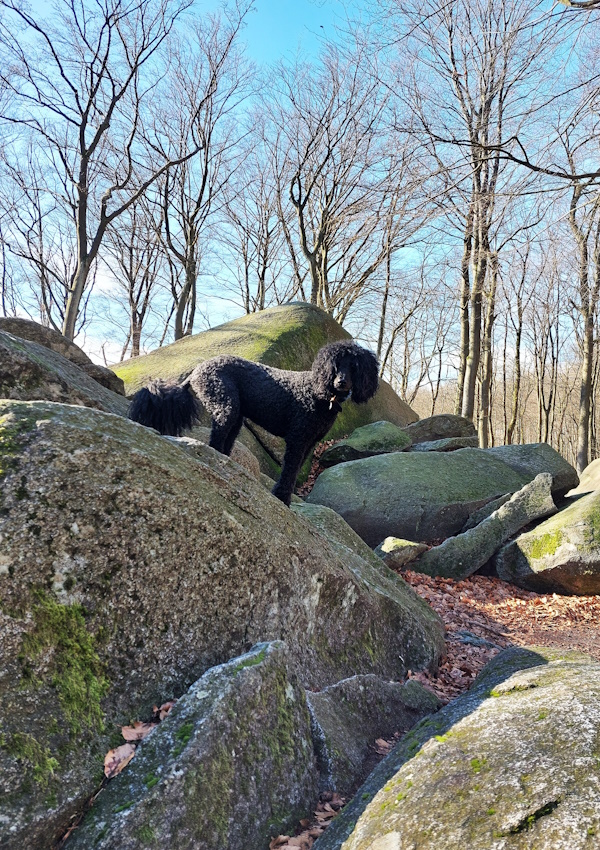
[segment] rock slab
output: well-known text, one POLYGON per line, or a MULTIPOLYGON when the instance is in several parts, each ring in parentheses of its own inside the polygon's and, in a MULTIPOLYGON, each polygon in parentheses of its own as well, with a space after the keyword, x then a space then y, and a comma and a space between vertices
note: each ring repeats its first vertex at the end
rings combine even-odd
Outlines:
POLYGON ((304 692, 288 669, 284 643, 257 644, 249 653, 206 672, 177 703, 165 720, 139 745, 133 760, 121 774, 111 781, 66 845, 69 850, 143 850, 149 846, 175 847, 179 850, 248 850, 268 850, 271 837, 294 829, 299 819, 312 809, 317 797, 317 774, 315 770, 309 716, 304 692))
POLYGON ((516 492, 534 477, 516 472, 486 450, 462 449, 448 453, 428 452, 415 454, 400 452, 348 462, 325 470, 317 479, 306 501, 322 504, 338 512, 369 546, 374 547, 390 536, 426 543, 435 543, 460 531, 471 514, 493 499, 508 492, 516 492))
POLYGON ((515 494, 504 504, 473 528, 458 535, 446 539, 443 543, 424 552, 412 565, 413 570, 433 576, 439 576, 461 580, 471 575, 488 562, 506 541, 531 522, 555 513, 557 509, 551 495, 552 477, 550 473, 542 473, 515 494))

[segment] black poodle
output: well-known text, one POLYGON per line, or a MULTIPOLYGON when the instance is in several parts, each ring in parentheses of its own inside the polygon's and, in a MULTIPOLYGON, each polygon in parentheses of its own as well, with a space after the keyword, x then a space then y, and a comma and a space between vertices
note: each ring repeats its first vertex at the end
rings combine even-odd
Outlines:
POLYGON ((207 360, 196 367, 182 385, 154 382, 133 395, 128 417, 165 435, 177 436, 198 422, 201 403, 213 418, 209 445, 229 456, 245 417, 274 435, 285 438, 286 448, 280 477, 271 492, 288 506, 299 470, 314 445, 328 433, 341 409, 341 403, 349 397, 356 403, 365 403, 375 394, 378 384, 378 364, 374 354, 351 341, 341 341, 324 346, 317 354, 310 371, 284 371, 233 356, 220 356, 207 360))

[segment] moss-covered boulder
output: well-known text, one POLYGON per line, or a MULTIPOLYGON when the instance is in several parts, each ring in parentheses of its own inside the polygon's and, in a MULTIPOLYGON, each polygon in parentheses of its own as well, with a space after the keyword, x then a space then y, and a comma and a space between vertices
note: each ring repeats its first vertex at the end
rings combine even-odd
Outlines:
POLYGON ((596 846, 600 829, 600 778, 598 768, 598 729, 600 725, 600 665, 576 653, 560 653, 538 648, 504 650, 484 669, 469 692, 414 727, 376 769, 352 801, 315 844, 315 850, 434 850, 441 848, 479 848, 489 850, 583 850, 596 846))
POLYGON ((308 692, 307 697, 312 719, 320 776, 320 787, 324 790, 334 790, 347 797, 353 794, 375 764, 374 745, 378 738, 390 738, 397 733, 405 733, 421 719, 439 708, 441 704, 434 694, 415 680, 409 680, 404 683, 386 681, 372 674, 346 679, 319 692, 308 692))
POLYGON ((527 484, 488 517, 471 529, 449 538, 439 545, 433 547, 422 554, 411 566, 413 570, 433 576, 441 576, 461 580, 471 575, 486 564, 507 540, 512 537, 526 525, 557 512, 551 493, 552 477, 550 473, 543 473, 527 484))
POLYGON ((139 746, 135 757, 123 773, 110 782, 66 845, 69 850, 143 850, 148 847, 175 847, 179 850, 267 850, 272 836, 294 829, 299 819, 312 810, 318 793, 309 715, 304 692, 288 669, 284 643, 260 643, 248 653, 206 672, 177 703, 165 720, 139 746))
POLYGON ((0 398, 20 400, 46 400, 86 406, 125 416, 129 405, 125 398, 99 383, 90 374, 52 348, 0 331, 0 398))
POLYGON ((435 440, 420 442, 409 447, 407 451, 416 452, 428 452, 432 451, 443 452, 454 451, 463 448, 477 448, 479 444, 477 435, 473 436, 459 437, 448 437, 435 440))
POLYGON ((406 430, 415 445, 421 442, 442 440, 447 438, 476 437, 477 432, 471 420, 461 416, 452 414, 440 414, 422 419, 407 426, 406 430))
POLYGON ((574 467, 569 463, 547 443, 498 446, 485 450, 501 460, 516 471, 532 478, 537 474, 547 472, 551 473, 553 478, 552 493, 555 499, 561 499, 568 491, 577 486, 579 478, 574 467))
POLYGON ((88 408, 52 403, 2 401, 0 405, 0 805, 4 848, 47 848, 101 780, 103 758, 117 724, 148 715, 152 706, 184 692, 205 670, 247 650, 257 641, 285 639, 304 686, 318 689, 356 673, 373 673, 390 678, 402 677, 407 669, 437 665, 441 641, 440 621, 404 582, 381 566, 377 570, 357 556, 349 569, 325 537, 268 493, 249 472, 207 448, 205 461, 192 456, 172 441, 126 419, 88 408))
POLYGON ((429 452, 420 454, 401 452, 367 458, 338 465, 324 471, 318 478, 307 500, 327 506, 338 512, 371 547, 377 546, 385 537, 392 536, 420 542, 436 542, 460 531, 470 514, 501 494, 518 491, 532 477, 520 474, 486 451, 477 449, 463 449, 448 453, 429 452))
MULTIPOLYGON (((128 396, 153 379, 180 380, 187 376, 199 363, 211 357, 227 353, 286 370, 309 370, 317 352, 323 345, 351 337, 331 316, 316 306, 301 302, 295 302, 248 315, 203 332, 190 336, 145 355, 114 365, 113 370, 124 380, 128 396)), ((401 400, 386 382, 382 381, 374 398, 362 406, 346 402, 330 433, 330 438, 345 436, 361 425, 380 420, 386 420, 401 426, 416 421, 418 417, 406 403, 401 400)))
POLYGON ((56 330, 26 319, 13 317, 0 317, 0 331, 27 340, 37 343, 58 353, 72 362, 99 383, 116 393, 124 396, 124 386, 123 382, 112 370, 94 363, 76 344, 68 340, 56 330))
POLYGON ((388 537, 374 549, 374 553, 383 560, 386 565, 392 569, 397 570, 403 568, 416 559, 429 548, 427 544, 417 543, 407 540, 390 536, 388 537))
POLYGON ((392 423, 384 421, 378 421, 354 430, 349 437, 340 441, 326 450, 320 457, 320 466, 327 467, 349 461, 380 454, 407 450, 412 441, 403 429, 392 423))
POLYGON ((495 559, 495 564, 499 577, 530 590, 571 594, 600 594, 600 491, 595 491, 580 498, 532 530, 521 535, 501 549, 495 559))

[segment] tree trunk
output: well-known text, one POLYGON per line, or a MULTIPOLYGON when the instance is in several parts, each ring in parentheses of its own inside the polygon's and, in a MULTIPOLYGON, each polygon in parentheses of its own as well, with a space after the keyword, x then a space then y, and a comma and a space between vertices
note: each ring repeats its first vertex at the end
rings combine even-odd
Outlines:
POLYGON ((469 348, 469 310, 470 288, 470 268, 472 248, 473 226, 473 208, 472 204, 467 217, 463 242, 463 253, 461 267, 460 312, 460 326, 461 330, 460 341, 460 360, 457 384, 457 391, 455 407, 455 414, 460 415, 462 410, 464 386, 469 348))
POLYGON ((479 431, 479 444, 481 448, 488 448, 490 443, 490 418, 492 371, 492 333, 495 316, 495 301, 497 285, 497 257, 492 256, 490 260, 491 278, 490 292, 488 296, 487 311, 482 344, 482 371, 480 396, 479 431))
POLYGON ((585 318, 585 325, 583 341, 581 376, 577 444, 576 466, 578 474, 582 472, 589 463, 589 449, 590 415, 594 347, 593 320, 593 313, 589 313, 585 318))

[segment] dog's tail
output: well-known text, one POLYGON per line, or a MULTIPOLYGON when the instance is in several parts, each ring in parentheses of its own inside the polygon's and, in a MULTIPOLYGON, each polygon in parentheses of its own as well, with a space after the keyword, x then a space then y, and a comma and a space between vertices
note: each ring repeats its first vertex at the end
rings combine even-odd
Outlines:
POLYGON ((192 392, 188 384, 181 386, 160 381, 154 381, 137 392, 132 398, 128 412, 128 418, 145 426, 155 429, 162 435, 179 436, 186 430, 198 423, 201 410, 200 403, 192 392))

